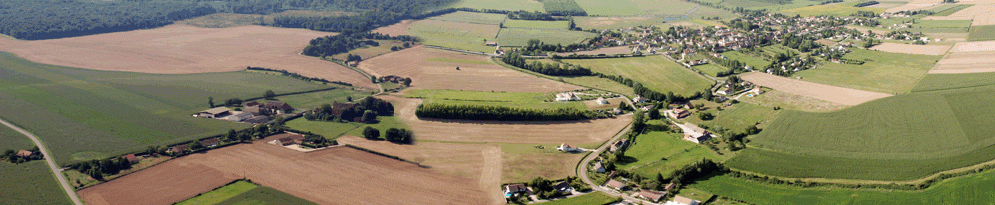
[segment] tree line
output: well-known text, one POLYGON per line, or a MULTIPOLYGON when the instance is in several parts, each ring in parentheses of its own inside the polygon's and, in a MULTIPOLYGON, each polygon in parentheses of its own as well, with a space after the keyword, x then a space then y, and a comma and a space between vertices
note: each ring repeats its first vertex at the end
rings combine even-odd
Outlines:
POLYGON ((573 108, 543 109, 536 109, 518 108, 498 106, 476 105, 457 105, 432 103, 419 105, 416 110, 416 116, 425 118, 448 119, 473 120, 510 121, 555 121, 576 120, 591 119, 593 115, 590 111, 583 111, 573 108))
POLYGON ((563 64, 557 63, 544 63, 537 61, 530 62, 519 54, 512 52, 505 55, 502 59, 503 62, 516 67, 547 75, 558 76, 585 76, 592 75, 592 71, 588 68, 584 68, 578 65, 563 64))
POLYGON ((355 33, 370 31, 376 28, 389 25, 400 22, 401 20, 422 18, 455 12, 455 9, 447 9, 431 12, 423 13, 431 9, 445 6, 457 2, 454 0, 377 0, 373 1, 351 0, 349 1, 356 1, 356 8, 366 10, 358 15, 321 17, 291 16, 286 16, 274 17, 274 26, 292 28, 305 28, 313 30, 334 32, 355 33))
POLYGON ((195 2, 180 3, 172 2, 167 3, 138 1, 128 1, 108 3, 94 3, 71 0, 6 0, 0 2, 0 32, 18 39, 35 40, 72 37, 104 33, 154 28, 170 24, 176 21, 217 13, 216 9, 206 4, 195 2))
POLYGON ((406 35, 392 36, 378 33, 363 32, 359 33, 345 33, 337 35, 328 36, 312 39, 304 49, 302 54, 315 57, 321 57, 330 56, 342 53, 346 53, 350 50, 369 45, 372 46, 379 46, 379 43, 373 40, 397 40, 406 42, 413 42, 419 40, 415 37, 406 35))
POLYGON ((669 91, 665 93, 658 92, 645 87, 640 83, 631 79, 624 77, 620 75, 608 75, 601 73, 596 73, 596 76, 603 78, 609 79, 619 83, 634 88, 634 93, 648 99, 656 101, 662 101, 672 103, 684 102, 688 100, 698 98, 702 96, 702 92, 697 92, 690 96, 683 96, 679 94, 675 94, 669 91))

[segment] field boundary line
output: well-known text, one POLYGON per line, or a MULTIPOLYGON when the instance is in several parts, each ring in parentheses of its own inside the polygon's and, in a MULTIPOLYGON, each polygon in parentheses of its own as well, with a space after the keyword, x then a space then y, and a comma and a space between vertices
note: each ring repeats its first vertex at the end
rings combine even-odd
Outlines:
POLYGON ((472 51, 457 49, 444 47, 440 46, 430 45, 423 45, 427 48, 429 48, 443 50, 458 52, 470 54, 480 55, 487 56, 497 56, 492 54, 488 54, 481 52, 472 51))
POLYGON ((76 205, 83 205, 75 191, 68 183, 65 177, 61 173, 60 169, 54 161, 53 157, 44 145, 36 136, 29 132, 14 125, 7 121, 0 119, 0 123, 30 138, 38 147, 40 151, 43 155, 52 172, 60 183, 67 195, 73 202, 76 205))
POLYGON ((507 68, 523 73, 531 75, 537 77, 555 81, 558 82, 573 85, 590 89, 613 93, 620 95, 626 98, 626 102, 631 106, 635 108, 629 100, 629 96, 622 93, 617 93, 613 91, 606 90, 577 84, 572 83, 563 81, 559 81, 561 80, 552 78, 552 76, 548 76, 536 73, 532 71, 528 71, 523 69, 512 66, 500 61, 496 61, 496 56, 491 58, 492 62, 507 68))

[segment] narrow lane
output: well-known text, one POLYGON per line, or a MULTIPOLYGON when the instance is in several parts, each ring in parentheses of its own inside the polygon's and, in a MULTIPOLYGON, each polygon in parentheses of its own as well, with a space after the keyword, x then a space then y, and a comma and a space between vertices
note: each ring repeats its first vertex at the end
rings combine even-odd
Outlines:
POLYGON ((0 123, 24 135, 29 137, 38 147, 40 151, 43 155, 52 172, 56 177, 65 191, 74 204, 79 205, 83 205, 79 198, 72 187, 61 173, 61 169, 55 162, 52 156, 45 146, 41 142, 36 136, 4 120, 0 119, 0 123))

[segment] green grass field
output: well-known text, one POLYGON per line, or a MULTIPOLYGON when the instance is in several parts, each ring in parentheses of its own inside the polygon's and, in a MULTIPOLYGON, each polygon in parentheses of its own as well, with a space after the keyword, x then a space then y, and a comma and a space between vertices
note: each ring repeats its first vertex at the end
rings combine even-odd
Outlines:
POLYGON ((886 10, 885 8, 861 7, 854 7, 852 6, 859 2, 855 1, 850 2, 840 3, 835 4, 817 5, 798 8, 789 9, 781 10, 781 12, 800 15, 804 17, 821 15, 836 16, 844 17, 855 13, 858 11, 870 11, 876 13, 880 13, 886 10))
POLYGON ((506 28, 501 30, 498 36, 498 40, 501 46, 506 46, 517 47, 526 46, 528 41, 532 39, 536 39, 540 40, 546 44, 560 44, 565 45, 579 43, 586 39, 595 37, 596 34, 587 32, 577 31, 570 31, 565 28, 561 29, 536 29, 514 28, 506 28))
POLYGON ((714 108, 704 111, 699 111, 692 116, 685 119, 685 120, 698 125, 705 125, 713 129, 720 127, 729 131, 739 133, 743 133, 749 128, 758 123, 765 124, 775 119, 781 111, 770 108, 749 103, 739 103, 720 111, 714 108), (704 112, 711 113, 716 117, 712 120, 704 121, 697 117, 697 115, 704 112))
POLYGON ((467 23, 484 24, 497 25, 504 21, 508 16, 501 14, 482 13, 458 11, 457 12, 444 15, 428 18, 434 20, 438 20, 452 22, 467 23))
POLYGON ((542 0, 544 10, 548 13, 571 13, 584 12, 583 8, 579 6, 575 0, 542 0))
POLYGON ((710 80, 691 71, 678 64, 660 56, 647 56, 643 57, 600 59, 564 60, 564 62, 580 65, 589 68, 596 72, 612 75, 620 75, 634 80, 653 90, 664 93, 668 92, 672 92, 683 95, 691 95, 696 92, 702 92, 713 84, 710 80))
POLYGON ((582 102, 577 101, 561 102, 555 102, 555 93, 529 93, 507 92, 466 91, 442 90, 411 90, 406 97, 421 98, 425 99, 423 103, 435 103, 465 105, 483 105, 541 109, 573 108, 581 110, 587 109, 582 102))
POLYGON ((467 7, 465 8, 488 9, 506 10, 515 11, 521 10, 530 11, 544 11, 542 2, 530 0, 461 0, 457 3, 450 7, 453 8, 460 8, 467 7))
POLYGON ((567 29, 569 21, 542 21, 520 20, 513 20, 509 19, 503 24, 507 28, 518 28, 541 29, 567 29))
POLYGON ((800 0, 794 0, 783 2, 784 4, 777 3, 779 1, 761 0, 723 0, 719 5, 733 8, 738 7, 743 7, 747 9, 755 10, 764 9, 768 10, 773 11, 805 7, 812 5, 817 5, 820 1, 800 0))
POLYGON ((0 141, 3 141, 5 143, 0 143, 0 152, 7 150, 12 150, 16 151, 22 149, 26 150, 31 148, 36 145, 26 136, 6 126, 0 125, 0 141))
POLYGON ((221 133, 229 129, 241 129, 249 125, 218 120, 190 117, 194 113, 208 108, 207 97, 213 97, 216 103, 222 103, 225 99, 258 97, 267 90, 283 93, 328 88, 324 85, 306 82, 287 77, 248 72, 234 72, 179 75, 167 75, 98 71, 38 64, 6 54, 0 56, 0 101, 0 116, 40 136, 50 149, 57 161, 62 164, 83 160, 95 159, 142 149, 149 145, 159 145, 180 142, 221 133))
POLYGON ((741 53, 737 51, 729 51, 721 53, 721 55, 726 56, 730 60, 737 60, 748 65, 752 68, 756 69, 763 68, 771 63, 762 58, 755 57, 741 53))
POLYGON ((246 205, 250 204, 255 205, 269 205, 292 204, 306 205, 307 204, 317 204, 280 191, 272 188, 260 186, 223 201, 216 204, 221 205, 246 205))
POLYGON ((666 163, 665 159, 669 159, 682 154, 689 150, 697 146, 695 143, 683 140, 683 134, 678 133, 660 132, 648 132, 637 137, 625 154, 628 158, 620 160, 617 164, 617 168, 627 170, 644 166, 654 163, 666 163))
POLYGON ((967 8, 973 6, 972 4, 946 4, 948 5, 944 5, 929 9, 929 11, 936 12, 933 16, 948 16, 959 11, 967 8))
POLYGON ((204 193, 192 198, 177 203, 177 205, 208 205, 217 204, 221 202, 256 188, 260 186, 259 185, 246 181, 239 180, 231 184, 226 185, 218 188, 214 190, 204 193))
POLYGON ((986 25, 982 26, 975 26, 971 27, 967 41, 980 41, 995 40, 995 25, 986 25))
POLYGON ((643 9, 635 4, 634 4, 632 0, 575 0, 578 5, 590 16, 636 16, 645 14, 643 9))
POLYGON ((971 20, 918 20, 909 28, 904 28, 900 30, 913 32, 918 33, 918 32, 929 33, 964 33, 968 32, 971 27, 971 20))
POLYGON ((602 205, 607 204, 618 201, 618 198, 601 192, 594 192, 586 194, 580 196, 541 203, 539 204, 546 205, 602 205))
POLYGON ((565 77, 561 78, 565 82, 586 87, 588 87, 605 90, 616 93, 625 95, 630 96, 634 95, 633 89, 627 86, 608 79, 598 77, 588 76, 584 76, 580 77, 565 77))
MULTIPOLYGON (((494 46, 484 46, 484 40, 492 41, 496 39, 500 30, 499 25, 490 25, 466 23, 457 23, 444 21, 430 20, 417 21, 412 25, 409 31, 410 35, 419 37, 423 39, 425 44, 458 49, 490 53, 494 51, 494 46)), ((500 42, 503 46, 505 42, 500 42)))
POLYGON ((995 86, 985 86, 942 90, 951 87, 961 87, 972 83, 958 84, 944 83, 938 86, 935 82, 970 81, 972 74, 964 74, 956 76, 944 76, 919 86, 940 91, 916 92, 872 101, 840 111, 825 113, 809 113, 793 111, 785 111, 759 134, 751 139, 751 145, 761 149, 751 148, 726 162, 730 167, 784 177, 886 180, 909 180, 921 178, 942 171, 965 167, 995 159, 995 137, 990 136, 995 130, 990 124, 995 124, 995 107, 988 102, 995 101, 995 86))
POLYGON ((828 62, 823 62, 823 66, 813 69, 806 70, 795 73, 794 76, 804 77, 802 80, 818 83, 837 86, 891 94, 909 92, 916 82, 922 78, 942 56, 919 55, 894 53, 856 49, 850 49, 854 52, 844 55, 844 58, 860 60, 864 60, 866 64, 860 65, 840 64, 828 62))
POLYGON ((379 46, 372 46, 368 45, 363 47, 351 50, 346 53, 342 53, 325 58, 331 58, 346 61, 349 54, 361 56, 361 59, 368 59, 388 53, 393 52, 391 49, 394 46, 402 47, 404 42, 400 41, 392 40, 373 40, 379 43, 379 46))
POLYGON ((687 186, 707 191, 719 195, 745 201, 752 204, 989 204, 995 200, 995 171, 987 171, 978 174, 946 180, 935 185, 923 191, 860 190, 842 189, 803 188, 781 185, 762 184, 728 176, 714 176, 687 186))
POLYGON ((933 74, 927 75, 920 81, 916 85, 913 89, 913 92, 918 92, 933 91, 955 89, 989 86, 995 85, 995 81, 991 81, 995 78, 995 73, 989 73, 950 74, 933 74))
POLYGON ((696 69, 702 72, 703 74, 708 75, 714 77, 718 77, 718 73, 721 72, 727 71, 727 69, 726 68, 716 64, 713 64, 709 63, 711 64, 697 65, 691 68, 696 69))
MULTIPOLYGON (((685 13, 698 6, 697 4, 691 2, 672 0, 629 0, 637 8, 643 10, 642 14, 660 15, 665 16, 678 17, 685 14, 685 13)), ((627 15, 633 15, 632 13, 627 15)))
POLYGON ((72 202, 66 194, 44 160, 37 160, 20 164, 14 164, 0 161, 0 191, 0 204, 72 204, 72 202))

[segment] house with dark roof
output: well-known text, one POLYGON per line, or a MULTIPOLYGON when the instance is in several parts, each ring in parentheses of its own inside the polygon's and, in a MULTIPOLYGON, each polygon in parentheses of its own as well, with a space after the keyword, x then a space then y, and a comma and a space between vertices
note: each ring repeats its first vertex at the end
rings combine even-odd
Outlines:
POLYGON ((671 111, 671 115, 676 118, 679 119, 685 118, 691 115, 692 114, 688 111, 683 109, 676 108, 671 111))
POLYGON ((213 138, 209 138, 201 140, 200 143, 201 144, 205 147, 214 147, 218 145, 219 143, 218 139, 211 137, 213 138))
POLYGON ((528 191, 526 186, 523 184, 508 184, 510 185, 505 185, 505 187, 504 191, 506 196, 509 196, 513 194, 524 193, 526 193, 528 191))
POLYGON ((253 115, 261 115, 265 113, 262 113, 262 110, 258 104, 258 102, 256 105, 252 106, 244 106, 243 111, 243 112, 252 114, 253 115))
POLYGON ((613 179, 610 179, 605 185, 609 187, 613 188, 617 190, 622 190, 626 187, 624 183, 613 179))
POLYGON ((303 135, 292 133, 287 132, 287 133, 280 134, 272 136, 270 136, 277 139, 269 142, 268 143, 282 146, 286 146, 296 144, 300 144, 304 142, 305 138, 303 135))
POLYGON ((130 154, 122 156, 122 158, 127 160, 130 162, 128 163, 134 164, 138 163, 140 160, 134 155, 136 154, 130 154))
POLYGON ((243 107, 258 106, 260 105, 260 103, 256 101, 248 101, 250 102, 245 102, 243 106, 243 107))
POLYGON ((596 164, 595 162, 594 168, 598 173, 602 173, 606 172, 606 170, 602 162, 597 162, 596 164))
POLYGON ((623 139, 619 141, 616 141, 618 142, 612 144, 609 150, 611 152, 615 152, 624 148, 625 148, 626 145, 627 147, 628 141, 627 139, 623 139))
POLYGON ((281 114, 290 113, 295 109, 292 107, 288 104, 284 102, 274 101, 270 101, 266 103, 264 107, 268 114, 281 114))
POLYGON ((168 150, 166 151, 170 153, 174 153, 181 154, 186 152, 190 149, 189 148, 187 145, 183 144, 172 147, 172 148, 168 150))
POLYGON ((570 193, 572 189, 572 188, 568 182, 566 181, 562 181, 562 182, 555 184, 553 187, 554 190, 559 191, 565 193, 570 193))
POLYGON ((217 108, 213 108, 199 112, 197 115, 198 117, 213 118, 219 118, 224 117, 230 114, 231 114, 231 110, 229 108, 225 107, 215 107, 217 108))
POLYGON ((657 202, 661 200, 666 194, 667 193, 662 192, 644 189, 641 189, 639 193, 639 197, 644 199, 649 200, 652 202, 657 202))

